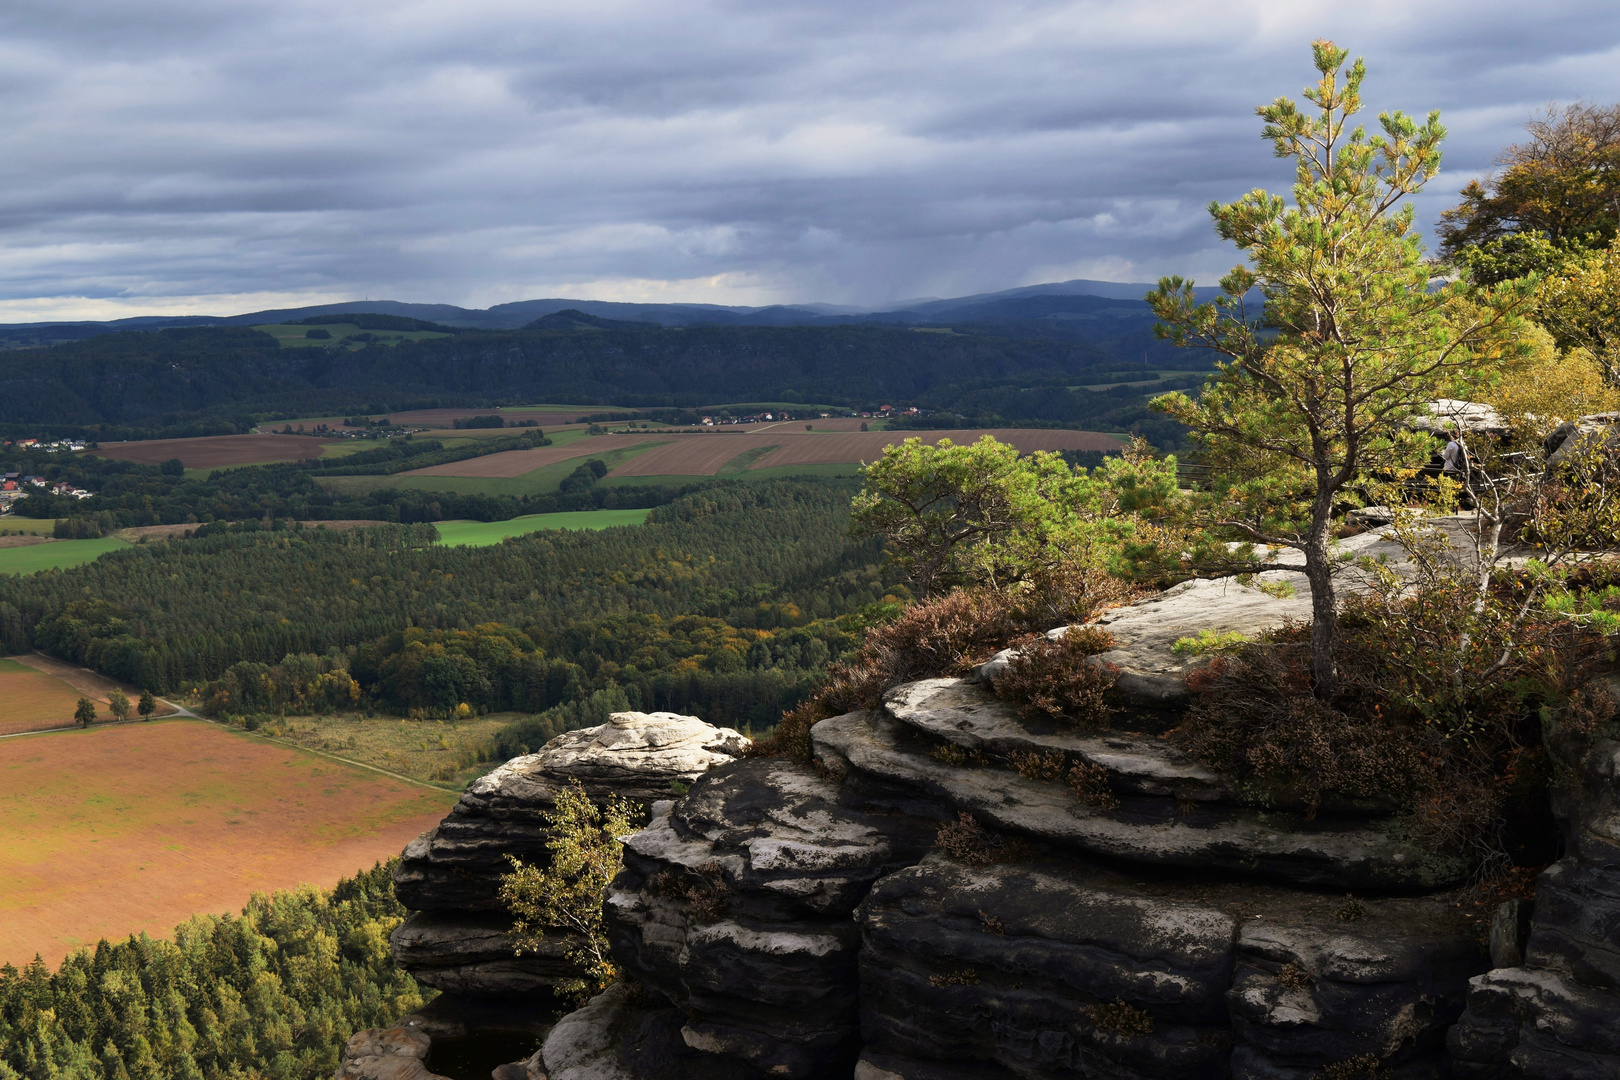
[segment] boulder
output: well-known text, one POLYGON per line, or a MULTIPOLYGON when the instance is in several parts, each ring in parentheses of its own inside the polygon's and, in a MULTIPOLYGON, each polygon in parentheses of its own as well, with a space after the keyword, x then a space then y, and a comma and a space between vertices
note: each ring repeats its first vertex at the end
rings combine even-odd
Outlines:
POLYGON ((625 869, 613 885, 605 907, 615 959, 635 978, 673 1001, 689 1018, 680 1030, 685 1046, 764 1075, 811 1078, 850 1069, 858 1049, 856 957, 861 940, 850 914, 876 879, 888 871, 917 860, 931 838, 931 829, 901 819, 877 820, 840 806, 837 785, 790 761, 753 760, 722 767, 702 778, 680 802, 658 802, 650 826, 626 839, 625 869))
POLYGON ((732 728, 717 728, 695 717, 666 712, 624 712, 612 714, 606 724, 563 734, 547 743, 535 757, 537 772, 561 784, 576 779, 593 792, 610 792, 646 803, 669 796, 672 784, 689 785, 712 767, 733 761, 745 752, 752 742, 732 728))
POLYGON ((855 712, 819 722, 811 731, 816 754, 824 761, 847 769, 846 800, 875 812, 895 810, 949 821, 965 810, 984 823, 1077 853, 1154 866, 1224 871, 1306 885, 1411 892, 1446 888, 1465 877, 1471 866, 1460 856, 1430 851, 1408 841, 1390 820, 1353 818, 1305 820, 1301 815, 1228 804, 1190 802, 1159 796, 1139 797, 1128 788, 1132 782, 1111 772, 1107 778, 1119 805, 1109 808, 1082 802, 1064 784, 1028 779, 1007 768, 958 766, 941 759, 919 735, 915 724, 902 723, 887 712, 855 712))
POLYGON ((438 1074, 432 1073, 424 1064, 431 1042, 426 1034, 401 1026, 385 1029, 377 1028, 360 1031, 349 1039, 334 1080, 448 1080, 438 1074))

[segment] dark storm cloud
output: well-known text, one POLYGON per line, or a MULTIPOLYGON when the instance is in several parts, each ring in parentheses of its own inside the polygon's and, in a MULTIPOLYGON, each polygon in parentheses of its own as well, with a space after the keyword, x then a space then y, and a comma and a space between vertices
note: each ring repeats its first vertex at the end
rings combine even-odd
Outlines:
POLYGON ((539 295, 755 303, 794 299, 865 303, 984 290, 1074 276, 1140 280, 1171 271, 1211 278, 1234 260, 1212 238, 1203 205, 1258 186, 1284 190, 1291 177, 1260 140, 1252 107, 1309 81, 1308 40, 1329 35, 1368 58, 1370 108, 1442 109, 1451 132, 1445 171, 1418 206, 1429 222, 1545 101, 1620 100, 1620 9, 1602 3, 1322 3, 1042 2, 734 3, 302 2, 12 0, 0 19, 0 319, 207 310, 368 296, 481 305, 539 295))

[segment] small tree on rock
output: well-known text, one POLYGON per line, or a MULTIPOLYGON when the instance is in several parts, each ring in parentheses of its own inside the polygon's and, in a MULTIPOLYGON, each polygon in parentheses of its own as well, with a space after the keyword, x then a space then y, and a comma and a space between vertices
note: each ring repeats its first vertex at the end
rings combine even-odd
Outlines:
POLYGON ((622 838, 635 830, 636 808, 627 800, 614 794, 598 809, 577 780, 558 793, 553 809, 545 815, 549 864, 544 866, 528 865, 509 855, 514 870, 503 877, 499 897, 515 918, 510 933, 518 951, 537 948, 545 941, 546 930, 559 930, 568 935, 565 956, 584 971, 584 978, 560 984, 559 989, 582 1000, 614 983, 618 973, 610 957, 602 906, 606 889, 622 867, 622 838))
POLYGON ((1296 161, 1294 204, 1259 189, 1232 203, 1210 205, 1219 237, 1235 243, 1250 260, 1221 279, 1224 296, 1213 304, 1197 304, 1191 281, 1166 277, 1147 298, 1161 321, 1158 332, 1179 345, 1211 348, 1226 357, 1198 401, 1177 392, 1155 399, 1154 406, 1190 427, 1212 471, 1200 519, 1215 530, 1197 555, 1231 570, 1283 569, 1285 565, 1246 547, 1233 557, 1221 540, 1234 534, 1252 543, 1302 551, 1313 595, 1312 674, 1316 695, 1330 697, 1336 684, 1334 650, 1338 637, 1332 528, 1335 509, 1356 500, 1354 483, 1368 474, 1414 469, 1432 454, 1432 439, 1403 425, 1437 399, 1517 350, 1517 314, 1534 282, 1501 285, 1495 292, 1472 293, 1461 283, 1432 289, 1410 202, 1402 203, 1438 172, 1443 129, 1434 111, 1422 125, 1400 112, 1381 114, 1382 137, 1347 125, 1361 107, 1362 61, 1342 71, 1348 53, 1326 40, 1312 45, 1320 82, 1305 95, 1320 111, 1308 116, 1286 97, 1257 109, 1276 154, 1296 161), (1246 300, 1257 288, 1265 300, 1260 318, 1251 318, 1246 300))

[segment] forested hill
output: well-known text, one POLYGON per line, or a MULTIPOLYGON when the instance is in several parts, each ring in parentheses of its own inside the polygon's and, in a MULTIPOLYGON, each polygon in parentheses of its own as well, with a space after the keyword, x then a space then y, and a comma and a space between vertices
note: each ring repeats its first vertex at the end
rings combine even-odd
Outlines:
POLYGON ((981 333, 882 326, 624 328, 581 325, 489 332, 352 349, 280 348, 272 337, 249 328, 215 327, 122 332, 44 349, 15 350, 0 354, 0 423, 148 428, 162 430, 304 414, 401 407, 430 400, 448 404, 537 401, 634 406, 696 406, 731 401, 792 400, 855 405, 889 399, 960 411, 1063 421, 1082 421, 1098 404, 1069 400, 1067 386, 1118 369, 1191 367, 1202 361, 1153 341, 1150 322, 1133 309, 1087 342, 1017 339, 981 333), (1000 393, 994 410, 977 403, 986 392, 1000 393))

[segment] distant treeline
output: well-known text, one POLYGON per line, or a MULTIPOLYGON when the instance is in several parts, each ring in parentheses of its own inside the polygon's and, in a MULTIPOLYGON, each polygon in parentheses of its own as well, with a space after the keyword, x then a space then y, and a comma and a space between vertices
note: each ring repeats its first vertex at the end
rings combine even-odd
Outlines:
POLYGON ((977 332, 929 333, 875 324, 823 327, 558 328, 466 332, 447 337, 350 350, 282 349, 268 334, 234 326, 118 332, 53 347, 0 354, 0 431, 99 437, 244 430, 247 422, 302 414, 375 412, 427 401, 473 406, 532 401, 686 410, 728 401, 802 400, 845 405, 904 402, 965 415, 1125 428, 1148 418, 1139 395, 1070 390, 1094 370, 1202 367, 1201 358, 1171 350, 1153 338, 1145 306, 1139 316, 1099 318, 1094 342, 999 337, 977 332))

